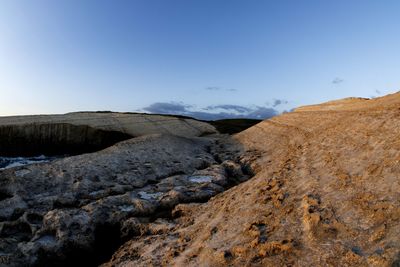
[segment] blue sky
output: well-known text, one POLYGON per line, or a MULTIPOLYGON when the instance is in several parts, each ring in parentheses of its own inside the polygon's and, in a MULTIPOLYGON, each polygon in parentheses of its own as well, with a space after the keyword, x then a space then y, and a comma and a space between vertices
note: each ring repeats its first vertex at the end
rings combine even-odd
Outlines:
POLYGON ((267 108, 282 111, 298 106, 351 96, 371 97, 398 91, 400 87, 400 1, 340 1, 196 0, 133 0, 129 1, 75 0, 0 0, 0 115, 51 113, 62 113, 81 110, 158 111, 162 108, 183 109, 187 112, 210 112, 247 114, 240 107, 248 108, 251 113, 267 108))

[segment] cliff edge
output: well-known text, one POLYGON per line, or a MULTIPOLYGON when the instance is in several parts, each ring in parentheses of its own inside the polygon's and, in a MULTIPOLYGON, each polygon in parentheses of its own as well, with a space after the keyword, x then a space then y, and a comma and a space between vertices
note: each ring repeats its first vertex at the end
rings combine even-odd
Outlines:
POLYGON ((135 137, 153 134, 165 134, 178 136, 191 137, 217 133, 217 131, 214 127, 207 123, 188 118, 169 116, 133 113, 91 112, 78 112, 61 115, 43 115, 0 117, 0 156, 24 156, 51 155, 73 155, 97 151, 110 146, 118 142, 135 137))

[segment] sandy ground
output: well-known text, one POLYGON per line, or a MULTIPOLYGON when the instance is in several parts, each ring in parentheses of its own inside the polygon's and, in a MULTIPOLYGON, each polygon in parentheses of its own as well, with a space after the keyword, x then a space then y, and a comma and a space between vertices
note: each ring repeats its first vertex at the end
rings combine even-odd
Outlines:
POLYGON ((370 100, 354 98, 301 108, 297 110, 260 123, 234 137, 246 150, 245 155, 256 175, 251 179, 213 198, 205 204, 178 205, 175 210, 174 226, 167 231, 135 237, 121 247, 106 266, 330 266, 400 266, 400 93, 370 100))

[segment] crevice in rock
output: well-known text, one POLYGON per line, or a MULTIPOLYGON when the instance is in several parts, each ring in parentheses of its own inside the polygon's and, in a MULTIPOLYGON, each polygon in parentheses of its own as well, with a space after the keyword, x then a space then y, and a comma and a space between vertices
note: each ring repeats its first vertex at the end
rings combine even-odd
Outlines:
POLYGON ((5 223, 2 228, 0 236, 2 238, 6 238, 10 237, 12 238, 16 238, 22 241, 29 241, 32 235, 30 225, 24 222, 12 222, 10 223, 5 223))
POLYGON ((222 161, 219 155, 218 154, 214 154, 213 157, 213 158, 219 165, 220 163, 221 165, 222 161))
POLYGON ((7 191, 3 189, 0 189, 0 201, 2 201, 13 197, 13 195, 7 191))
MULTIPOLYGON (((123 243, 120 232, 121 227, 119 223, 117 224, 104 223, 96 226, 94 233, 94 242, 90 247, 72 243, 66 245, 63 249, 63 257, 60 257, 57 253, 47 254, 40 254, 39 259, 35 265, 36 266, 55 266, 59 267, 76 266, 80 266, 93 267, 98 266, 102 263, 111 258, 112 255, 123 243)), ((45 235, 48 236, 52 237, 54 235, 45 235)))
POLYGON ((43 216, 39 214, 35 213, 28 213, 26 216, 26 220, 31 224, 41 224, 43 220, 43 216))
POLYGON ((121 226, 118 222, 118 224, 105 224, 97 226, 95 231, 95 235, 94 254, 97 255, 93 260, 93 265, 97 266, 107 260, 110 259, 113 254, 123 243, 121 236, 121 226))
POLYGON ((9 218, 10 221, 13 221, 19 219, 25 212, 25 210, 20 208, 15 208, 13 212, 9 218))
MULTIPOLYGON (((105 256, 96 264, 100 264, 108 261, 119 247, 132 238, 142 235, 153 235, 149 232, 144 233, 139 229, 128 229, 129 231, 121 229, 119 224, 112 226, 104 226, 107 228, 99 228, 96 232, 96 244, 95 251, 100 251, 105 256), (102 240, 110 240, 110 242, 102 242, 102 240)), ((172 221, 178 219, 183 214, 174 211, 177 205, 182 204, 197 203, 199 204, 208 202, 212 196, 204 196, 187 201, 181 200, 179 202, 168 205, 161 205, 151 214, 146 218, 145 222, 140 222, 143 224, 148 225, 160 219, 165 219, 168 221, 172 221)), ((254 174, 254 173, 250 166, 242 162, 237 162, 237 171, 224 167, 228 182, 224 189, 227 190, 251 178, 254 174), (240 172, 242 169, 246 169, 245 173, 240 172)), ((89 264, 88 266, 93 266, 89 264)))
MULTIPOLYGON (((153 222, 157 219, 159 218, 168 219, 173 219, 172 212, 176 206, 179 204, 174 204, 176 205, 168 206, 158 207, 155 211, 150 217, 149 215, 149 222, 153 222)), ((180 204, 182 204, 181 202, 180 204)))
POLYGON ((251 168, 250 164, 246 163, 245 164, 241 164, 241 169, 244 175, 246 175, 250 177, 250 178, 254 176, 255 174, 254 170, 251 168))
POLYGON ((210 163, 205 160, 204 159, 198 167, 196 167, 196 170, 203 170, 209 167, 210 167, 210 163))

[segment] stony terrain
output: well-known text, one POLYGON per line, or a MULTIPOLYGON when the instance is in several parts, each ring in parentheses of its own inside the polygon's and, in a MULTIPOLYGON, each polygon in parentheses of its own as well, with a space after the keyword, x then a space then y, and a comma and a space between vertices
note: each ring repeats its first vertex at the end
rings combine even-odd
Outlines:
POLYGON ((33 265, 48 266, 69 266, 76 264, 94 266, 110 258, 113 251, 130 237, 138 235, 163 232, 173 226, 166 221, 171 215, 171 211, 178 203, 203 202, 227 188, 248 178, 244 167, 234 162, 237 147, 218 136, 186 138, 172 135, 156 134, 127 140, 99 152, 60 159, 50 163, 32 165, 0 171, 0 263, 9 266, 33 265))
POLYGON ((65 115, 6 117, 0 118, 0 154, 21 153, 38 155, 43 152, 43 147, 75 149, 89 144, 97 144, 92 149, 113 145, 101 151, 58 159, 49 163, 42 163, 0 170, 0 266, 70 266, 75 264, 89 266, 95 266, 109 259, 114 251, 126 240, 133 236, 153 230, 145 225, 158 224, 171 215, 171 211, 178 203, 203 202, 225 189, 249 177, 243 167, 232 160, 239 162, 236 156, 238 147, 233 145, 226 136, 218 135, 214 127, 206 123, 186 118, 140 114, 102 113, 74 113, 65 115), (120 139, 127 140, 111 145, 120 139))
POLYGON ((255 174, 253 178, 214 197, 205 204, 178 205, 172 212, 172 218, 147 225, 147 230, 124 244, 104 266, 400 266, 400 93, 370 100, 353 98, 300 108, 295 111, 263 122, 235 136, 235 140, 241 145, 255 174))

